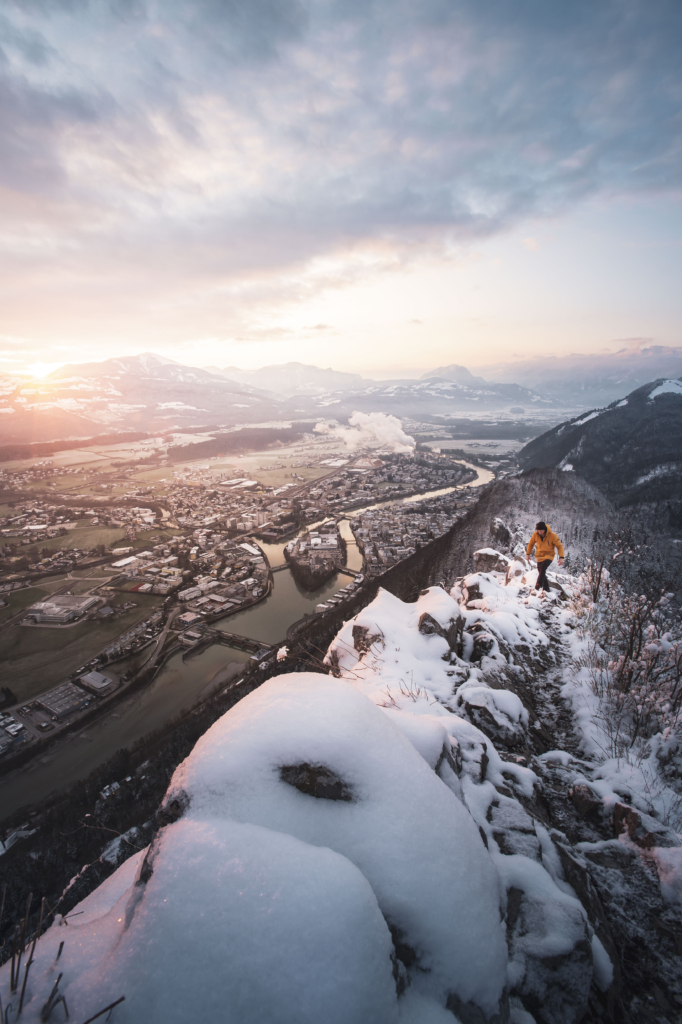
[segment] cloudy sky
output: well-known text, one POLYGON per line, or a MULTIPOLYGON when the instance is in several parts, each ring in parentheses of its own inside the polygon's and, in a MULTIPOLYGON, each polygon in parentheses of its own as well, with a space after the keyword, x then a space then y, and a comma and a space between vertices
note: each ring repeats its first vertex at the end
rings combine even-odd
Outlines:
POLYGON ((682 241, 682 5, 676 0, 116 0, 0 0, 0 370, 78 361, 149 350, 192 364, 251 367, 294 359, 371 373, 414 372, 447 362, 477 364, 550 352, 595 352, 650 338, 661 344, 682 344, 680 268, 682 241))

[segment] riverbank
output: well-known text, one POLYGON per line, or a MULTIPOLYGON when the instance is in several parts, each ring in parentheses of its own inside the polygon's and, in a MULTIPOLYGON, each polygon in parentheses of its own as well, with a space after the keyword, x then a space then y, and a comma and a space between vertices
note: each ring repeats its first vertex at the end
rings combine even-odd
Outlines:
MULTIPOLYGON (((156 728, 160 728, 183 710, 193 708, 217 672, 235 662, 243 667, 250 654, 212 644, 188 662, 182 663, 182 652, 178 651, 133 695, 100 719, 74 730, 60 748, 45 750, 28 769, 24 766, 3 778, 2 820, 26 804, 42 801, 55 791, 64 790, 87 776, 118 751, 127 749, 156 728)), ((299 585, 288 569, 271 575, 272 590, 251 607, 223 616, 212 628, 249 637, 264 644, 277 645, 283 642, 292 624, 305 623, 304 634, 309 636, 318 631, 326 635, 327 623, 354 614, 353 609, 364 600, 364 590, 322 617, 314 615, 315 609, 348 583, 348 579, 337 574, 312 593, 299 585)), ((362 570, 362 560, 345 513, 338 526, 347 545, 347 566, 354 572, 362 570)), ((370 508, 414 502, 472 487, 468 484, 366 506, 370 508)), ((270 565, 280 563, 281 546, 262 543, 261 547, 270 565)), ((489 482, 493 474, 488 473, 480 479, 479 487, 489 482)), ((411 558, 408 562, 408 573, 414 573, 411 558)), ((400 566, 388 570, 392 575, 400 566)))

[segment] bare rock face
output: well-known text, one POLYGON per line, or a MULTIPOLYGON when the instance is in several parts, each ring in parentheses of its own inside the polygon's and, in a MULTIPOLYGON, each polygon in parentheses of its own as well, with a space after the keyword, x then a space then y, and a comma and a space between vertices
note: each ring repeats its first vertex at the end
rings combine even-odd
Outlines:
POLYGON ((471 632, 474 642, 473 649, 470 660, 473 664, 481 661, 483 657, 488 656, 494 648, 496 644, 496 640, 491 633, 484 629, 479 629, 471 632))
POLYGON ((281 779, 301 792, 319 799, 352 801, 353 795, 351 788, 332 770, 322 765, 312 765, 303 762, 302 764, 280 767, 280 774, 281 779))
POLYGON ((495 550, 490 548, 486 548, 475 551, 473 555, 474 563, 474 571, 479 572, 506 572, 510 560, 506 556, 495 550))
POLYGON ((461 658, 462 653, 462 643, 465 620, 460 614, 456 619, 452 619, 447 626, 441 625, 430 613, 426 612, 420 616, 418 627, 421 635, 439 635, 446 639, 451 652, 461 658))
POLYGON ((638 846, 644 850, 649 850, 655 847, 676 847, 680 845, 679 841, 673 832, 654 818, 627 805, 617 803, 614 808, 613 825, 615 837, 625 833, 638 846))
POLYGON ((173 794, 166 796, 156 814, 156 819, 159 827, 163 827, 172 823, 180 819, 189 807, 190 800, 187 794, 184 790, 177 790, 173 794))
POLYGON ((588 786, 584 784, 576 784, 571 788, 569 792, 573 805, 580 816, 588 821, 592 821, 597 824, 600 822, 602 816, 603 802, 599 796, 588 786))

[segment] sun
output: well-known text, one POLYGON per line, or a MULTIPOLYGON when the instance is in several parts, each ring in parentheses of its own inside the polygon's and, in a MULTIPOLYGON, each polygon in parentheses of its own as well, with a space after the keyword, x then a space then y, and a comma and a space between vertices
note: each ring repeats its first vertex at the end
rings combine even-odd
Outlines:
POLYGON ((30 376, 37 378, 43 378, 63 364, 60 363, 54 363, 36 362, 28 366, 27 370, 30 376))

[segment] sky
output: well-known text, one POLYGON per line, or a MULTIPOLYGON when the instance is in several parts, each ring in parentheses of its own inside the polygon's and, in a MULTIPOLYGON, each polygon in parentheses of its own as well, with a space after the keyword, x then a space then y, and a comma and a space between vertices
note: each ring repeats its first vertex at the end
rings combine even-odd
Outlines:
POLYGON ((17 372, 150 350, 195 365, 254 367, 295 360, 378 376, 413 375, 446 363, 474 365, 563 353, 612 351, 642 342, 681 346, 682 154, 682 7, 677 0, 153 0, 0 0, 0 371, 17 372))

